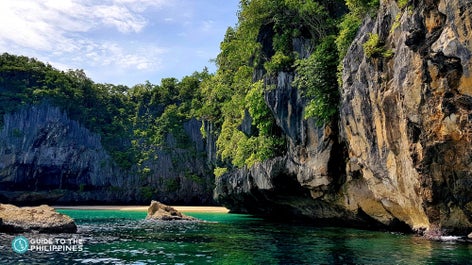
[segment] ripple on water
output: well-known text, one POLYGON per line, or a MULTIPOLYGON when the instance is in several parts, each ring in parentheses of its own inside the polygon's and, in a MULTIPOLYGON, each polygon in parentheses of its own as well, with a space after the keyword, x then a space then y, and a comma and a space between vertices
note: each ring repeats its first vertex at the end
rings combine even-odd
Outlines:
POLYGON ((446 261, 450 264, 471 264, 472 246, 456 243, 432 242, 407 235, 337 228, 319 228, 305 225, 272 223, 241 215, 215 214, 207 218, 220 223, 169 222, 143 221, 144 216, 111 211, 105 212, 78 212, 70 211, 66 213, 76 219, 79 228, 77 235, 85 240, 84 251, 79 253, 28 253, 24 255, 13 255, 10 246, 14 235, 0 235, 0 264, 69 264, 237 264, 416 264, 440 264, 446 261), (106 215, 113 216, 106 219, 106 215))
POLYGON ((126 261, 115 258, 91 258, 89 259, 76 259, 76 261, 78 261, 83 264, 100 264, 98 263, 107 264, 124 264, 125 262, 126 261))

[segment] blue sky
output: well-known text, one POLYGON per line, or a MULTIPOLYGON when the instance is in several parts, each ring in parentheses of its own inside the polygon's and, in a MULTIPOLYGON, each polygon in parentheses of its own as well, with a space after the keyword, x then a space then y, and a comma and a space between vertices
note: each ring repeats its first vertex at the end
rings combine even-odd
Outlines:
POLYGON ((213 73, 217 68, 209 61, 215 58, 219 52, 219 44, 223 39, 227 27, 236 25, 237 19, 236 14, 240 0, 63 0, 0 0, 0 52, 29 56, 48 63, 61 70, 74 69, 83 69, 90 78, 100 83, 124 84, 130 86, 147 81, 158 84, 162 78, 171 77, 181 78, 196 71, 201 71, 206 65, 213 73))

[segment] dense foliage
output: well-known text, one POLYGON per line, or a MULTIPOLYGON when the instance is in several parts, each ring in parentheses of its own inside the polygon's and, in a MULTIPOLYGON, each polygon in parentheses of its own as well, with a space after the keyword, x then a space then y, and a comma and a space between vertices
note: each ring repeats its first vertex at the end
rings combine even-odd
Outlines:
MULTIPOLYGON (((219 160, 213 161, 216 175, 221 175, 233 166, 242 167, 282 154, 287 149, 284 137, 265 101, 265 93, 272 88, 265 83, 281 71, 296 72, 293 85, 297 87, 306 103, 305 118, 314 118, 320 126, 336 117, 339 98, 339 85, 335 78, 341 70, 340 63, 355 36, 363 17, 373 14, 380 0, 241 0, 237 26, 228 28, 220 47, 220 52, 215 61, 218 67, 216 74, 210 74, 205 70, 179 80, 172 78, 164 78, 159 86, 148 82, 130 87, 94 83, 81 70, 59 71, 48 65, 26 57, 3 54, 0 58, 0 115, 16 110, 22 106, 47 101, 59 106, 67 112, 71 118, 79 121, 91 130, 101 135, 103 143, 118 164, 127 170, 136 164, 144 175, 147 171, 146 162, 156 158, 157 149, 168 148, 188 148, 189 142, 182 125, 188 119, 195 118, 212 124, 213 131, 202 130, 204 136, 216 138, 219 160), (310 43, 309 56, 294 52, 294 39, 310 43), (174 138, 175 146, 167 146, 169 136, 174 138)), ((369 47, 375 55, 379 47, 373 38, 364 47, 369 53, 369 47)))
MULTIPOLYGON (((271 115, 264 100, 265 90, 269 89, 262 81, 253 79, 253 73, 263 71, 268 79, 282 71, 295 71, 298 76, 294 85, 298 86, 307 101, 306 118, 313 117, 321 124, 327 122, 337 113, 338 91, 336 76, 338 61, 338 52, 334 43, 334 36, 338 31, 336 24, 340 17, 345 11, 343 1, 268 0, 241 1, 238 27, 228 29, 225 39, 221 45, 221 52, 216 61, 219 67, 218 71, 213 78, 212 86, 206 98, 204 96, 204 110, 214 108, 215 95, 221 95, 219 106, 215 111, 217 119, 209 120, 218 124, 221 129, 217 143, 220 156, 238 167, 246 165, 251 166, 254 162, 261 161, 279 154, 284 150, 284 140, 271 115), (310 40, 315 51, 310 58, 302 58, 294 50, 293 39, 310 40), (242 123, 247 123, 247 115, 251 118, 253 129, 250 133, 239 129, 242 123)), ((349 31, 349 39, 353 33, 349 31)))
MULTIPOLYGON (((338 112, 339 92, 337 74, 343 70, 339 66, 357 32, 363 18, 367 15, 372 15, 379 5, 379 0, 329 0, 242 0, 240 7, 238 24, 233 28, 229 28, 221 45, 221 51, 216 60, 218 71, 202 88, 202 107, 196 116, 216 124, 217 145, 220 158, 237 167, 250 166, 254 163, 284 153, 285 142, 264 100, 265 91, 272 88, 263 81, 275 76, 281 71, 295 72, 296 76, 293 85, 299 88, 303 97, 306 101, 305 118, 315 118, 318 125, 322 125, 332 120, 338 112), (303 58, 294 51, 293 43, 296 39, 310 42, 313 49, 309 58, 303 58), (250 121, 251 128, 247 129, 250 121)), ((224 167, 217 167, 218 175, 225 171, 224 167)))
POLYGON ((370 33, 369 38, 363 45, 364 52, 367 57, 376 58, 380 57, 389 58, 393 56, 393 51, 389 50, 385 48, 383 43, 381 42, 378 34, 376 34, 370 33))
POLYGON ((65 110, 71 119, 77 120, 90 130, 101 135, 103 145, 122 168, 129 169, 134 165, 143 165, 145 161, 155 158, 157 149, 165 147, 165 138, 171 132, 176 139, 178 147, 185 147, 188 139, 183 130, 183 121, 191 118, 192 102, 201 82, 210 76, 207 71, 187 76, 180 81, 174 78, 163 79, 160 85, 154 85, 148 82, 130 87, 95 83, 87 77, 82 70, 60 71, 47 64, 22 56, 16 56, 4 53, 0 58, 0 115, 17 110, 27 105, 40 103, 46 101, 65 110))
POLYGON ((310 56, 310 57, 304 60, 300 60, 297 65, 297 75, 293 83, 300 88, 304 96, 308 101, 305 112, 305 118, 314 117, 319 125, 329 122, 332 117, 336 114, 338 109, 339 95, 338 85, 336 81, 336 71, 338 63, 338 56, 336 48, 334 36, 323 38, 323 41, 310 56))

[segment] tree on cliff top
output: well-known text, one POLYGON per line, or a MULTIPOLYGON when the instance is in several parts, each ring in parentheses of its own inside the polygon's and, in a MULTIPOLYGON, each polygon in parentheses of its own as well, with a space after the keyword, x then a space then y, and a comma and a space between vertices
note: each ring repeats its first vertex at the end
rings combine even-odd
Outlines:
POLYGON ((203 102, 197 114, 199 118, 213 123, 216 128, 218 153, 223 161, 222 166, 232 165, 238 167, 251 166, 255 163, 282 154, 286 148, 284 137, 264 99, 266 89, 270 89, 260 80, 275 75, 280 71, 295 71, 303 76, 298 83, 303 88, 305 97, 309 103, 307 109, 309 116, 318 118, 321 122, 325 122, 337 112, 337 83, 331 81, 336 80, 337 52, 327 46, 331 45, 335 48, 332 34, 336 33, 335 21, 344 5, 344 1, 283 0, 252 0, 241 2, 238 14, 238 24, 233 28, 228 29, 216 61, 218 68, 217 73, 201 88, 205 93, 200 96, 203 102), (293 42, 296 38, 310 40, 314 48, 321 43, 328 43, 309 60, 302 60, 295 64, 300 55, 293 52, 293 42), (313 70, 320 74, 315 81, 307 77, 313 70), (266 77, 253 75, 261 70, 266 72, 266 77), (324 56, 323 52, 329 52, 325 60, 317 57, 324 56), (318 65, 315 69, 312 65, 318 65))
POLYGON ((148 82, 136 85, 131 88, 119 85, 95 83, 86 76, 83 70, 77 70, 59 71, 48 64, 23 56, 16 56, 5 53, 0 56, 0 115, 16 111, 25 106, 46 101, 59 107, 67 113, 70 118, 78 121, 92 131, 101 135, 102 143, 118 164, 125 169, 129 169, 140 162, 148 160, 156 156, 149 150, 153 150, 164 145, 166 135, 171 133, 176 135, 181 147, 185 147, 186 137, 183 131, 183 121, 188 119, 193 115, 192 102, 196 97, 201 82, 211 77, 207 70, 185 77, 180 81, 174 78, 164 78, 160 85, 154 85, 148 82))

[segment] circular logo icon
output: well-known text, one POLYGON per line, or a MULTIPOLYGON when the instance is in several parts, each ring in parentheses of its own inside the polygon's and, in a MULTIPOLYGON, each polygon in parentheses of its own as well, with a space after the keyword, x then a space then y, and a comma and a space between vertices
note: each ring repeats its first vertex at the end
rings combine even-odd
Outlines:
POLYGON ((28 249, 29 247, 29 243, 28 239, 23 236, 18 236, 14 238, 12 242, 12 249, 17 253, 21 254, 25 253, 28 249))

